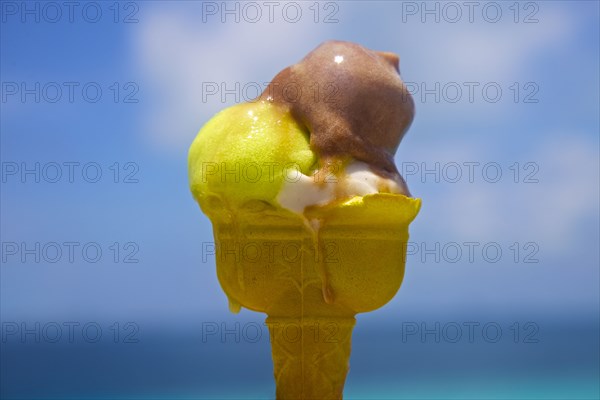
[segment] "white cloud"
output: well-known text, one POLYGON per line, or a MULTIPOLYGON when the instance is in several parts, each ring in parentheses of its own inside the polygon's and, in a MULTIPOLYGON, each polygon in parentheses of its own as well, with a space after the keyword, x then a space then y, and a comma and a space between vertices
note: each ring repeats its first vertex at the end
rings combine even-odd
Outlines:
POLYGON ((550 48, 562 45, 570 38, 573 30, 572 16, 568 8, 545 3, 535 16, 540 21, 536 23, 513 23, 514 15, 507 4, 502 6, 503 15, 498 23, 490 23, 485 21, 480 14, 475 13, 474 22, 469 24, 466 14, 456 25, 446 22, 436 23, 420 23, 417 18, 416 23, 409 23, 407 28, 420 40, 413 40, 405 44, 414 50, 424 52, 431 62, 422 63, 415 72, 427 77, 436 77, 443 81, 492 79, 501 81, 513 79, 522 73, 540 53, 550 48))
MULTIPOLYGON (((201 13, 186 2, 183 6, 149 7, 136 37, 136 58, 145 80, 144 87, 146 96, 152 103, 152 109, 145 112, 144 131, 152 141, 164 150, 172 149, 180 151, 188 146, 203 123, 218 111, 237 102, 234 95, 228 95, 223 103, 219 95, 202 98, 203 83, 215 82, 219 86, 223 81, 230 90, 238 82, 242 85, 255 82, 262 85, 283 68, 296 62, 321 42, 327 33, 326 26, 312 23, 309 18, 304 18, 297 24, 288 23, 278 17, 272 24, 264 17, 259 23, 235 22, 220 23, 218 16, 210 19, 208 23, 202 23, 201 13)), ((255 84, 246 92, 248 97, 253 97, 257 92, 255 84)))
MULTIPOLYGON (((428 222, 436 224, 446 237, 461 240, 475 240, 534 241, 544 247, 545 254, 559 254, 574 249, 578 240, 585 239, 587 232, 581 231, 583 227, 592 227, 599 219, 599 160, 597 150, 598 143, 586 135, 548 135, 550 139, 528 155, 522 156, 519 160, 499 161, 503 174, 501 181, 494 183, 485 182, 478 174, 475 183, 450 184, 442 185, 439 192, 427 194, 433 198, 428 222), (540 168, 531 178, 538 179, 539 183, 523 183, 525 176, 534 172, 533 167, 523 168, 529 160, 540 168), (520 161, 519 183, 513 183, 514 172, 508 168, 516 161, 520 161)), ((494 161, 493 153, 467 145, 462 147, 462 154, 469 149, 472 154, 463 160, 494 161)))
POLYGON ((544 238, 548 243, 560 249, 564 249, 582 237, 576 232, 583 222, 598 222, 600 201, 599 196, 600 177, 599 173, 598 142, 582 140, 576 136, 564 136, 543 145, 538 155, 541 173, 540 179, 542 184, 536 186, 531 206, 532 225, 537 227, 540 236, 544 238))

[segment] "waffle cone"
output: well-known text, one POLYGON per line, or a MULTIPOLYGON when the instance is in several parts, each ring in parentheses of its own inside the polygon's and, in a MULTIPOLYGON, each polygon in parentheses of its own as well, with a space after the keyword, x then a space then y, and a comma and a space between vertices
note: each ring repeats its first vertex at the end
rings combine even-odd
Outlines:
POLYGON ((223 207, 202 207, 212 220, 216 246, 217 275, 234 311, 239 310, 240 306, 266 313, 271 339, 277 399, 341 399, 349 363, 352 331, 356 313, 371 311, 384 305, 395 295, 403 279, 409 223, 415 218, 421 201, 403 196, 378 194, 355 198, 345 203, 307 211, 304 217, 281 209, 260 205, 234 210, 223 207))
POLYGON ((349 361, 351 349, 351 336, 355 321, 355 318, 273 318, 269 317, 266 321, 270 331, 277 399, 341 399, 347 372, 349 368, 349 361))

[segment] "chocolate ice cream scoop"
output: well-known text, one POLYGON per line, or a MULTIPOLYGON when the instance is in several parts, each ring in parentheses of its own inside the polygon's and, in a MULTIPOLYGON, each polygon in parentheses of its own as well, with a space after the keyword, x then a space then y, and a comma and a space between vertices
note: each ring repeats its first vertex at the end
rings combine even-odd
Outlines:
POLYGON ((365 162, 382 175, 397 174, 393 156, 402 138, 412 122, 414 115, 414 104, 411 96, 399 75, 399 59, 394 53, 373 51, 354 43, 339 41, 327 41, 319 46, 298 63, 282 70, 272 81, 259 98, 289 106, 295 119, 310 131, 310 146, 325 163, 333 159, 345 160, 349 157, 365 162))

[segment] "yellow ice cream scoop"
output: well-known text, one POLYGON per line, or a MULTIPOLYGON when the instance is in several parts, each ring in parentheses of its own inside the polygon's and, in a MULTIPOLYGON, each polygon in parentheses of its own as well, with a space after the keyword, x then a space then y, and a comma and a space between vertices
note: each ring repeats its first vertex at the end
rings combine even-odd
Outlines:
MULTIPOLYGON (((388 150, 371 147, 365 159, 356 158, 363 154, 355 143, 363 143, 366 148, 372 145, 355 136, 351 153, 325 152, 313 143, 315 126, 300 116, 298 108, 266 96, 254 102, 237 105, 224 110, 212 118, 199 132, 190 149, 188 161, 191 192, 212 223, 216 249, 216 262, 218 279, 229 300, 230 310, 237 312, 242 307, 267 314, 266 322, 270 331, 277 399, 341 399, 349 363, 352 331, 357 313, 375 310, 390 301, 399 289, 404 275, 408 227, 419 211, 421 201, 408 196, 406 185, 397 172, 388 150)), ((398 69, 388 70, 389 53, 382 63, 386 75, 398 69)), ((396 117, 402 124, 401 136, 406 128, 406 118, 396 117)), ((336 51, 344 49, 343 42, 334 42, 336 51)), ((308 119, 315 115, 314 110, 303 110, 308 119)), ((334 137, 325 135, 327 145, 335 143, 334 137)), ((362 50, 352 44, 350 55, 362 50)))

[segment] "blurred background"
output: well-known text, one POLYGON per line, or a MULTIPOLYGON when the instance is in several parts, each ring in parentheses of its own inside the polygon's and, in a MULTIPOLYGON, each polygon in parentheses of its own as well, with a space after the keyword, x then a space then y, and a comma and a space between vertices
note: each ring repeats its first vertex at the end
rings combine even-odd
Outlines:
POLYGON ((423 199, 422 210, 412 225, 404 284, 394 299, 381 310, 358 316, 345 395, 347 399, 551 398, 590 399, 599 397, 599 3, 591 1, 454 2, 348 1, 334 2, 24 2, 2 1, 0 52, 1 92, 1 334, 1 398, 275 398, 269 339, 263 315, 245 310, 231 315, 216 277, 215 258, 207 247, 212 241, 211 225, 190 196, 187 179, 187 150, 200 127, 218 110, 253 98, 279 70, 298 61, 325 39, 340 39, 399 54, 401 74, 415 98, 417 115, 395 158, 414 195, 423 199))

